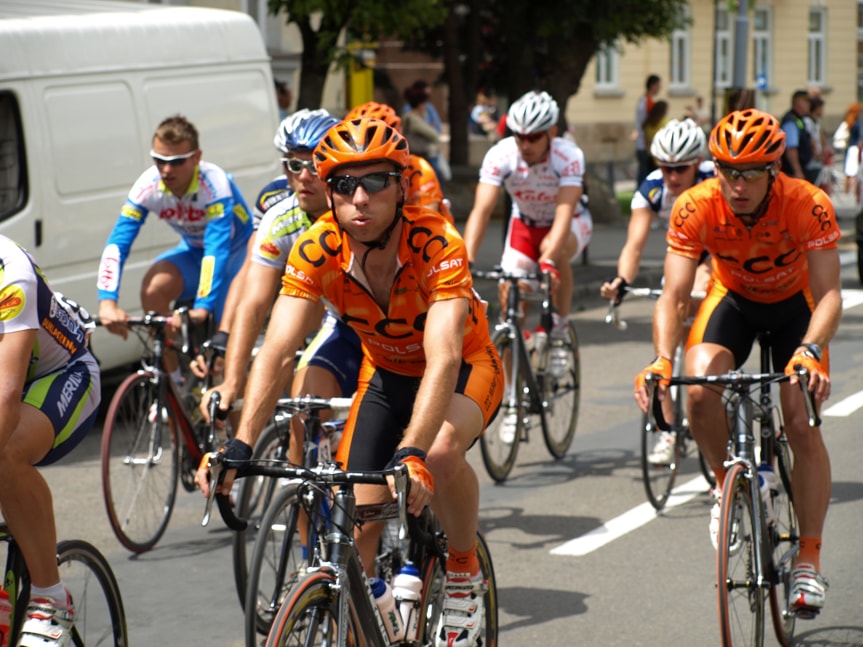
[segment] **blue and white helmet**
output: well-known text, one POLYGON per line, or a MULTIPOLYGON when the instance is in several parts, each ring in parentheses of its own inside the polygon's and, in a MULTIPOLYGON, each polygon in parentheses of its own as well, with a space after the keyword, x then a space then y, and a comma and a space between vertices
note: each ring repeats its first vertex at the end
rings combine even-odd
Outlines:
POLYGON ((314 110, 302 109, 291 114, 282 121, 277 130, 274 140, 275 147, 284 154, 295 152, 312 152, 328 130, 340 121, 323 109, 314 110))
POLYGON ((514 133, 524 135, 548 130, 557 124, 559 116, 559 108, 557 102, 546 92, 540 92, 530 91, 518 99, 510 106, 507 116, 507 125, 514 133))

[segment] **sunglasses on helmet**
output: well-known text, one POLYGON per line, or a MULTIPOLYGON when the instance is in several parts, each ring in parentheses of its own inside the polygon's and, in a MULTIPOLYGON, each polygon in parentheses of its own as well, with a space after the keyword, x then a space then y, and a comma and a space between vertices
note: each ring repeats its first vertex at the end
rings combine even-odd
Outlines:
POLYGON ((318 175, 313 161, 307 161, 295 158, 282 158, 281 160, 289 172, 294 174, 298 174, 302 173, 303 169, 307 169, 313 175, 318 175))
POLYGON ((178 167, 182 165, 197 153, 197 149, 184 154, 171 156, 163 156, 156 153, 155 151, 151 150, 150 155, 154 162, 157 166, 166 165, 173 167, 178 167))
POLYGON ((376 172, 360 177, 356 177, 348 175, 333 177, 329 178, 328 183, 334 193, 345 196, 353 196, 358 187, 361 185, 368 194, 372 194, 380 192, 387 188, 390 182, 390 178, 401 178, 403 174, 396 172, 376 172))

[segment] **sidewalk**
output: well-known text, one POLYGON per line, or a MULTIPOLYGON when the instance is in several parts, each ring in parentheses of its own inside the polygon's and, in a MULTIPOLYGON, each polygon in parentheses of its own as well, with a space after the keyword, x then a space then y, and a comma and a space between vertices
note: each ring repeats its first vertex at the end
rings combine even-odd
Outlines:
MULTIPOLYGON (((573 265, 574 283, 573 308, 583 307, 586 301, 599 301, 599 290, 602 282, 617 275, 617 259, 626 239, 626 221, 620 224, 606 223, 596 223, 586 259, 579 258, 573 265)), ((641 268, 636 282, 637 286, 660 287, 666 247, 664 229, 652 230, 642 256, 641 268)), ((499 220, 491 220, 477 262, 477 267, 490 268, 499 263, 503 237, 503 223, 499 220)), ((842 245, 853 244, 854 240, 855 217, 859 209, 852 204, 838 202, 835 206, 840 228, 842 232, 842 245)), ((458 228, 463 229, 463 223, 457 223, 458 228)))

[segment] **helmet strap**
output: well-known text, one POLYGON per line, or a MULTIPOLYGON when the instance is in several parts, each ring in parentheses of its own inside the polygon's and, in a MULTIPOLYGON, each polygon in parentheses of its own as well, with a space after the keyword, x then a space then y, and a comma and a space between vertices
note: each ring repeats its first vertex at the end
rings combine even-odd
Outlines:
POLYGON ((383 250, 387 245, 391 237, 393 231, 398 222, 403 216, 402 212, 403 202, 396 205, 396 213, 389 226, 384 231, 378 239, 373 241, 356 241, 361 244, 367 247, 367 248, 360 261, 361 267, 364 273, 366 272, 366 263, 368 255, 375 250, 383 250))

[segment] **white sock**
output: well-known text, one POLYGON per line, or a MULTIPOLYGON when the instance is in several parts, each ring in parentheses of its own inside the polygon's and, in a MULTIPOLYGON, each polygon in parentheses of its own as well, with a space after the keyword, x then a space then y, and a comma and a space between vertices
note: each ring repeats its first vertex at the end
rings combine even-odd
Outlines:
POLYGON ((32 584, 30 594, 31 599, 42 598, 53 600, 56 606, 63 608, 68 607, 68 601, 67 592, 62 582, 59 582, 49 587, 38 587, 32 584))

